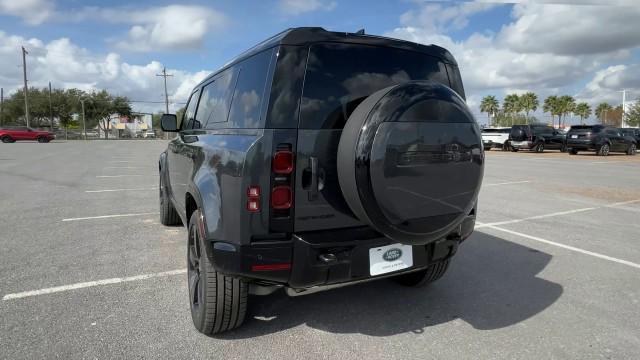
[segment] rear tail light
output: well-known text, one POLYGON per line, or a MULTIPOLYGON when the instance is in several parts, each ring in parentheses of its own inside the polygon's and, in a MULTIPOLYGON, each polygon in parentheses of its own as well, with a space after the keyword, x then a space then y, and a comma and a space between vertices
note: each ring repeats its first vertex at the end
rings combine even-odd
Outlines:
POLYGON ((247 211, 252 212, 259 212, 260 210, 260 188, 257 186, 250 186, 247 190, 247 202, 246 207, 247 211))
POLYGON ((290 174, 293 170, 294 165, 293 164, 293 153, 290 151, 277 151, 273 158, 272 165, 272 169, 274 173, 279 174, 290 174))
POLYGON ((271 232, 291 232, 293 229, 294 201, 294 180, 296 172, 296 156, 293 144, 285 141, 283 142, 275 141, 271 163, 271 182, 268 196, 270 205, 269 212, 269 227, 271 232))
POLYGON ((292 194, 290 186, 277 186, 272 189, 271 198, 271 205, 273 209, 282 210, 286 209, 290 209, 292 204, 292 194))

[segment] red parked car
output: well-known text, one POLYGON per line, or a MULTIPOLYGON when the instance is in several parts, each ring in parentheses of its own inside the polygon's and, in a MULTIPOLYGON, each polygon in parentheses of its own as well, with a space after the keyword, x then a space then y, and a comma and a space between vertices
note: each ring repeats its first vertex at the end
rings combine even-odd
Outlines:
POLYGON ((10 143, 21 140, 26 140, 37 141, 42 143, 46 143, 54 139, 56 135, 51 132, 47 131, 43 131, 32 129, 28 127, 15 127, 13 128, 6 128, 0 129, 0 140, 4 143, 10 143))

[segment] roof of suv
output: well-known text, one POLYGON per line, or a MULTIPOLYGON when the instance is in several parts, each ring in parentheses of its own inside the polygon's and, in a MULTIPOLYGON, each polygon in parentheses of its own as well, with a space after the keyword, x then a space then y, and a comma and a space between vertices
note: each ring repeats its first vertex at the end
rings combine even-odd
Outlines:
POLYGON ((440 58, 443 62, 457 66, 457 63, 449 51, 436 45, 424 45, 412 42, 379 36, 342 32, 336 32, 328 31, 321 27, 298 27, 285 30, 267 39, 244 52, 223 66, 223 68, 244 58, 249 57, 263 50, 279 45, 307 45, 312 43, 321 42, 356 43, 360 44, 391 47, 419 52, 440 58))

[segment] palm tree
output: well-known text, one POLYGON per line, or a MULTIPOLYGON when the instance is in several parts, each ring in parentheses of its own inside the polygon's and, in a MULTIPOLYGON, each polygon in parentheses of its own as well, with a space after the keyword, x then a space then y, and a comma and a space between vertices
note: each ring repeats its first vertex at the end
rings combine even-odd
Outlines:
POLYGON ((510 94, 506 96, 505 97, 503 101, 503 108, 504 114, 512 118, 512 126, 513 124, 513 119, 515 114, 521 111, 520 101, 519 100, 519 96, 516 94, 510 94))
POLYGON ((519 97, 521 110, 522 109, 526 112, 527 122, 529 117, 529 112, 537 110, 539 103, 538 99, 536 94, 532 92, 527 92, 519 97))
POLYGON ((564 124, 566 116, 574 111, 575 107, 575 100, 572 96, 566 95, 562 96, 558 98, 559 105, 559 109, 562 120, 561 124, 559 124, 559 127, 564 124))
POLYGON ((489 114, 488 115, 489 120, 489 124, 492 124, 492 119, 498 111, 499 109, 499 103, 495 96, 491 95, 489 96, 485 96, 482 100, 480 106, 481 113, 482 112, 489 114))
MULTIPOLYGON (((555 122, 554 115, 559 115, 559 99, 556 95, 552 95, 547 97, 544 101, 543 106, 543 111, 551 114, 552 120, 552 126, 555 126, 555 122)), ((560 125, 560 121, 559 119, 559 123, 560 125)))
POLYGON ((605 121, 606 123, 606 118, 607 112, 611 111, 613 107, 609 104, 605 102, 598 104, 595 111, 596 115, 604 125, 605 121))
POLYGON ((575 108, 574 113, 580 117, 580 123, 582 124, 584 123, 584 119, 588 118, 591 114, 591 108, 587 103, 583 102, 576 104, 575 108))

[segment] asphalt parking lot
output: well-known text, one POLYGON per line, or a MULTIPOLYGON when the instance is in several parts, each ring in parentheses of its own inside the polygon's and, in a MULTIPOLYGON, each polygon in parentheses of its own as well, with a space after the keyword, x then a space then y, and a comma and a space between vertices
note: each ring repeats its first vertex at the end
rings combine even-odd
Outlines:
POLYGON ((489 152, 479 208, 478 229, 461 247, 448 273, 438 282, 426 288, 408 289, 386 280, 291 299, 282 293, 251 300, 250 315, 242 328, 214 339, 200 334, 192 327, 186 291, 185 229, 160 226, 157 213, 157 158, 166 141, 80 141, 72 142, 0 144, 0 359, 63 358, 264 359, 338 359, 519 358, 640 359, 640 157, 584 155, 489 152))

